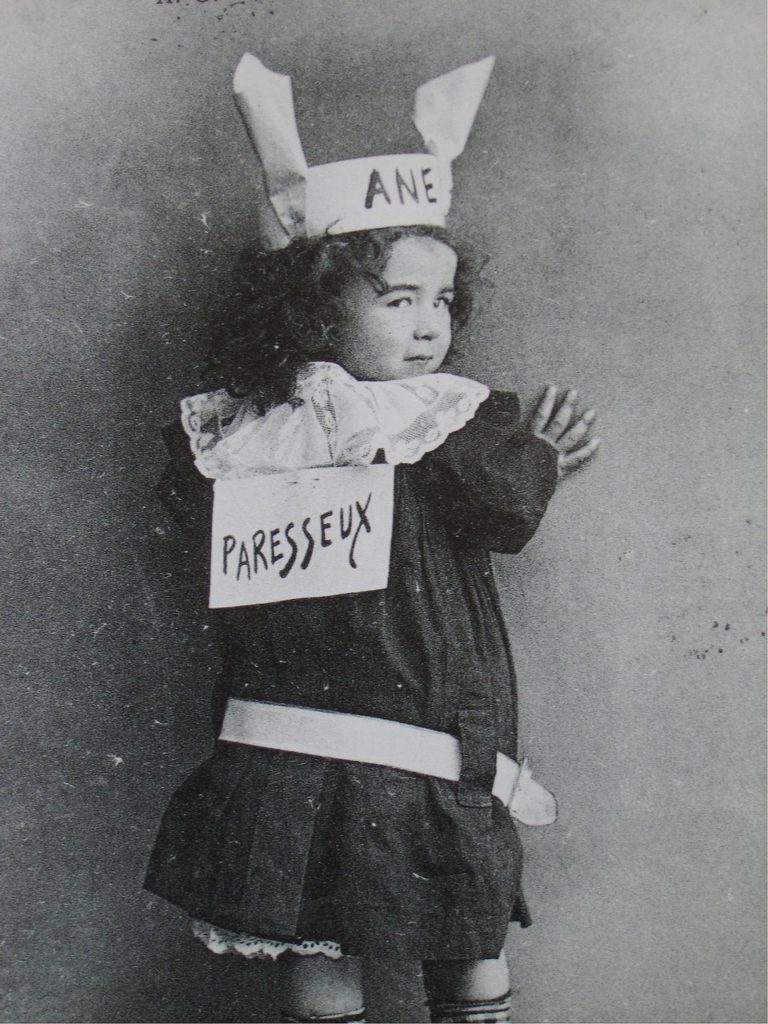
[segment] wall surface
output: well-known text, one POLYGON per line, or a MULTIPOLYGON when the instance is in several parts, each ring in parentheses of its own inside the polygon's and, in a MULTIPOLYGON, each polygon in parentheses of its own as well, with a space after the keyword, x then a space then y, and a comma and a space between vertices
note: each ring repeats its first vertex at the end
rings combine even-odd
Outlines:
MULTIPOLYGON (((159 433, 181 395, 197 388, 209 304, 226 286, 232 257, 253 234, 254 162, 230 95, 231 72, 247 47, 294 80, 301 133, 310 163, 418 146, 408 118, 414 88, 428 78, 492 51, 498 62, 466 154, 457 164, 453 224, 489 252, 492 288, 474 328, 463 371, 533 399, 543 382, 574 383, 599 412, 604 448, 592 469, 564 483, 539 534, 519 557, 496 563, 521 679, 524 746, 560 799, 561 819, 550 829, 526 831, 527 887, 536 926, 509 937, 518 1021, 761 1021, 764 1017, 763 310, 764 5, 756 0, 68 0, 4 0, 0 6, 0 231, 5 498, 3 749, 2 1019, 18 1021, 275 1021, 275 980, 267 967, 214 958, 192 942, 182 915, 140 889, 146 856, 168 794, 208 751, 208 693, 218 666, 205 616, 184 585, 183 559, 151 490, 165 459, 159 433)), ((425 1020, 418 977, 383 960, 371 969, 369 1020, 425 1020)))

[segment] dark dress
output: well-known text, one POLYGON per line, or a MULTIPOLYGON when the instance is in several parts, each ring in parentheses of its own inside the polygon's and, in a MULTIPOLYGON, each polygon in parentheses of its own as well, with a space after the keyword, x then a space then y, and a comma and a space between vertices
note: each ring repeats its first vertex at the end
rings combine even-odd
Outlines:
MULTIPOLYGON (((225 665, 219 694, 386 718, 449 732, 460 738, 463 774, 458 784, 387 769, 217 741, 214 754, 173 795, 152 854, 145 886, 202 919, 231 930, 287 941, 333 940, 348 954, 401 956, 422 959, 474 959, 498 956, 510 919, 530 923, 521 888, 522 851, 515 825, 500 802, 490 796, 496 749, 516 757, 516 697, 514 672, 488 551, 518 552, 533 534, 557 483, 557 451, 522 427, 517 397, 496 392, 483 402, 472 420, 417 463, 395 467, 395 517, 388 588, 382 591, 218 610, 225 665)), ((206 529, 211 484, 197 473, 180 426, 166 434, 173 456, 162 485, 164 499, 178 520, 206 529)))

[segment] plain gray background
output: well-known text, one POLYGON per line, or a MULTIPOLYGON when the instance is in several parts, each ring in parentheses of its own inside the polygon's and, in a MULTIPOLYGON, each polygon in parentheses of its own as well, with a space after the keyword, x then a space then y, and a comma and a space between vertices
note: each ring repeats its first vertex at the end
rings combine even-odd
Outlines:
MULTIPOLYGON (((575 384, 598 410, 605 446, 593 468, 562 486, 538 535, 521 556, 497 563, 521 684, 524 747, 561 802, 560 820, 551 829, 525 830, 527 890, 536 925, 510 934, 517 1021, 761 1021, 764 1017, 763 636, 764 12, 759 0, 271 0, 0 0, 2 337, 4 541, 4 774, 2 956, 4 1019, 50 1021, 275 1020, 275 980, 265 966, 212 957, 190 939, 183 915, 140 889, 146 856, 169 793, 208 752, 208 693, 217 665, 201 597, 184 587, 184 561, 152 490, 165 458, 159 432, 181 395, 197 389, 209 301, 225 288, 233 255, 253 234, 256 165, 231 97, 231 73, 246 48, 293 77, 301 134, 310 163, 420 147, 408 119, 415 87, 430 77, 492 52, 498 62, 467 150, 458 162, 452 224, 490 253, 488 294, 462 370, 532 400, 545 381, 575 384)), ((372 970, 369 1020, 424 1020, 417 970, 382 961, 372 970)))

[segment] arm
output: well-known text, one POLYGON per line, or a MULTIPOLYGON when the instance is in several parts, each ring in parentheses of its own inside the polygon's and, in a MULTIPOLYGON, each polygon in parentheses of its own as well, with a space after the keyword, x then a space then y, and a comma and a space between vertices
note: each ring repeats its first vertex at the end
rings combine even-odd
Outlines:
POLYGON ((559 480, 591 460, 601 441, 588 436, 596 417, 593 409, 575 417, 576 390, 569 389, 559 399, 557 387, 549 385, 529 422, 521 422, 519 401, 514 394, 495 392, 481 405, 475 418, 427 457, 432 496, 454 536, 469 545, 495 551, 514 553, 521 550, 534 533, 559 480))
MULTIPOLYGON (((202 476, 195 466, 188 438, 178 419, 165 427, 162 432, 170 456, 155 490, 162 503, 180 529, 176 544, 170 549, 176 585, 182 590, 187 587, 189 603, 198 610, 201 606, 207 583, 207 568, 210 558, 210 524, 213 496, 212 480, 202 476)), ((212 690, 211 709, 214 737, 218 736, 223 718, 227 695, 227 676, 222 672, 212 690)), ((210 621, 217 627, 216 619, 210 621)))
POLYGON ((519 400, 513 393, 492 392, 488 399, 480 406, 476 415, 465 427, 448 437, 444 444, 423 458, 430 500, 439 511, 452 535, 467 545, 500 552, 518 552, 534 533, 556 486, 558 477, 558 452, 547 440, 536 436, 528 425, 521 421, 519 400))
POLYGON ((156 487, 158 496, 174 520, 184 531, 200 540, 207 540, 212 500, 212 490, 211 481, 201 475, 195 466, 187 437, 179 421, 175 421, 162 429, 163 437, 169 452, 170 458, 156 487))

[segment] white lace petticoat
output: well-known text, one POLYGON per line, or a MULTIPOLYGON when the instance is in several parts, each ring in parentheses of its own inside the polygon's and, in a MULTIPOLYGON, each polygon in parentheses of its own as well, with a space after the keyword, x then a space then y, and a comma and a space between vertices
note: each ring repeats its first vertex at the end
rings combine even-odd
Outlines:
POLYGON ((243 933, 237 933, 197 919, 192 919, 192 928, 194 936, 202 942, 208 950, 216 954, 235 953, 248 958, 270 959, 274 960, 283 953, 290 952, 304 956, 323 955, 330 959, 337 959, 343 956, 340 945, 331 941, 305 941, 294 943, 262 938, 243 933))

